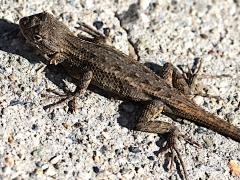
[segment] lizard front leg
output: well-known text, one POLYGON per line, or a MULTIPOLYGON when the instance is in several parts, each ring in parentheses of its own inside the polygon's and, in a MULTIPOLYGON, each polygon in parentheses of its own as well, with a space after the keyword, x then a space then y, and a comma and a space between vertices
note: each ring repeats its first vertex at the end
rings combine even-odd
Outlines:
POLYGON ((53 55, 52 56, 50 59, 50 64, 52 64, 56 65, 63 62, 63 61, 67 59, 67 57, 63 54, 58 52, 53 55))
MULTIPOLYGON (((179 133, 178 129, 173 125, 167 122, 155 121, 155 118, 161 113, 167 111, 168 113, 172 110, 169 108, 163 103, 159 100, 151 100, 146 106, 139 118, 135 128, 136 130, 144 132, 162 134, 168 134, 168 136, 167 143, 165 147, 163 147, 165 151, 165 149, 170 149, 172 155, 175 151, 178 158, 183 169, 183 172, 186 179, 187 179, 187 176, 184 164, 182 160, 179 152, 177 148, 176 147, 176 141, 179 136, 181 136, 179 133)), ((172 164, 174 156, 171 159, 171 164, 172 164)))
MULTIPOLYGON (((63 102, 70 101, 68 102, 74 101, 75 103, 75 98, 78 97, 79 97, 84 94, 90 83, 93 76, 93 72, 89 70, 87 71, 83 71, 81 75, 82 75, 81 78, 82 79, 76 80, 75 79, 77 86, 74 92, 67 92, 67 94, 65 95, 60 95, 65 97, 58 101, 52 104, 45 106, 44 109, 47 109, 56 105, 59 105, 61 103, 65 103, 63 102)), ((52 92, 58 95, 60 94, 53 91, 50 92, 52 92)), ((73 111, 75 111, 75 107, 73 107, 73 111)))

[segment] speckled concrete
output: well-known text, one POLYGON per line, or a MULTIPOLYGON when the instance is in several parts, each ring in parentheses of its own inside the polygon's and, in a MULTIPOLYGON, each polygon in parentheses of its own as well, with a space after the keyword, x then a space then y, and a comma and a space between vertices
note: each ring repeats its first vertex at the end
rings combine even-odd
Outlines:
MULTIPOLYGON (((0 7, 0 179, 112 179, 178 179, 182 177, 180 171, 175 168, 175 163, 172 171, 168 169, 167 153, 158 154, 159 135, 136 132, 129 129, 137 114, 139 107, 131 103, 125 103, 102 96, 98 93, 88 91, 85 96, 79 99, 77 113, 71 114, 66 103, 49 110, 43 110, 44 106, 58 99, 49 97, 48 87, 60 92, 66 83, 71 89, 75 88, 70 78, 61 67, 50 66, 27 44, 19 32, 18 21, 21 17, 37 13, 44 10, 52 13, 70 27, 72 31, 78 33, 77 22, 83 21, 98 28, 102 32, 107 28, 111 29, 110 36, 115 47, 126 53, 131 52, 133 46, 139 56, 142 63, 155 63, 161 65, 165 62, 171 62, 176 65, 191 65, 195 58, 203 58, 203 69, 199 78, 199 83, 208 89, 209 94, 220 96, 223 100, 218 100, 199 97, 195 99, 197 103, 209 111, 240 127, 240 37, 240 1, 181 1, 121 0, 113 2, 109 0, 101 1, 95 0, 43 1, 37 0, 33 1, 21 0, 9 1, 1 0, 0 7)), ((228 162, 236 159, 240 164, 240 144, 211 131, 188 122, 182 123, 174 122, 183 133, 187 134, 203 146, 199 149, 179 140, 178 144, 190 179, 238 179, 229 173, 228 162)), ((173 121, 161 115, 157 120, 173 121)))

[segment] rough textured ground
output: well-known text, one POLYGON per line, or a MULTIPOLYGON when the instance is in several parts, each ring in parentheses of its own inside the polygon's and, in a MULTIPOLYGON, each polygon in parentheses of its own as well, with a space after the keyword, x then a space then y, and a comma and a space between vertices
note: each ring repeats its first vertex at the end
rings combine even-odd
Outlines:
MULTIPOLYGON (((240 19, 240 4, 239 0, 217 1, 159 1, 149 0, 129 1, 125 0, 113 1, 84 0, 34 1, 20 0, 10 1, 0 0, 0 11, 0 179, 49 179, 53 178, 66 179, 181 179, 179 168, 168 169, 167 153, 158 154, 159 147, 157 146, 159 138, 157 135, 131 131, 127 128, 135 118, 138 108, 135 104, 127 103, 121 104, 121 101, 108 99, 96 93, 88 91, 86 96, 80 98, 77 114, 68 113, 68 106, 64 104, 50 110, 45 111, 42 107, 56 100, 44 97, 47 87, 60 91, 65 82, 70 87, 74 88, 70 77, 59 67, 50 66, 29 46, 25 42, 19 31, 18 21, 21 17, 37 13, 45 10, 51 12, 77 33, 77 22, 83 21, 98 28, 102 32, 109 27, 111 31, 110 35, 114 46, 127 53, 134 47, 139 56, 142 63, 155 63, 161 65, 166 61, 179 65, 191 65, 195 58, 203 58, 203 70, 200 75, 200 81, 208 90, 209 94, 220 96, 222 100, 197 97, 195 102, 235 125, 240 127, 240 19)), ((206 129, 184 121, 184 123, 174 122, 183 131, 204 146, 200 149, 195 148, 181 140, 178 144, 190 179, 238 179, 229 173, 228 163, 231 159, 240 162, 240 144, 206 129)), ((169 118, 162 116, 158 118, 171 122, 169 118)))

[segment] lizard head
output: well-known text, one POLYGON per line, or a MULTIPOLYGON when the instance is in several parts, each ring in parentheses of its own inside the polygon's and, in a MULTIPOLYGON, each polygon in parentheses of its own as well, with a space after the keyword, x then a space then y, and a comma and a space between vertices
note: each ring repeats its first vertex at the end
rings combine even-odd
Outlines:
POLYGON ((58 52, 61 52, 61 50, 65 41, 64 39, 68 38, 65 36, 72 34, 68 28, 61 22, 56 19, 53 15, 46 12, 42 12, 42 13, 37 14, 21 18, 19 22, 20 28, 25 38, 29 41, 31 45, 38 49, 42 54, 49 56, 53 55, 58 52))

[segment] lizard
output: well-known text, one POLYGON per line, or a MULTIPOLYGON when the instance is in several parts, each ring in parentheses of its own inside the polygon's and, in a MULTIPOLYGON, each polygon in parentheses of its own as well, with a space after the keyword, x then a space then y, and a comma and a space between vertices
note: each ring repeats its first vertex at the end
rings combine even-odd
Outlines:
POLYGON ((171 123, 155 120, 161 112, 173 119, 178 118, 186 119, 199 125, 210 129, 224 136, 228 137, 240 143, 240 128, 234 126, 213 114, 208 112, 194 102, 189 96, 191 89, 189 85, 177 68, 170 63, 163 64, 163 72, 160 76, 136 60, 110 45, 106 44, 106 37, 102 34, 84 23, 80 24, 83 31, 89 35, 76 36, 67 26, 45 10, 44 12, 21 18, 19 22, 20 28, 23 35, 33 47, 39 50, 42 55, 52 64, 56 65, 61 64, 67 72, 76 82, 76 90, 67 95, 63 101, 69 100, 84 95, 89 85, 93 85, 107 92, 115 94, 122 99, 139 103, 144 107, 138 118, 134 129, 142 132, 162 134, 167 134, 168 136, 165 148, 170 149, 172 153, 175 151, 181 163, 184 175, 187 179, 186 171, 178 151, 175 143, 178 138, 183 137, 188 141, 191 140, 183 134, 171 123))

